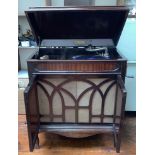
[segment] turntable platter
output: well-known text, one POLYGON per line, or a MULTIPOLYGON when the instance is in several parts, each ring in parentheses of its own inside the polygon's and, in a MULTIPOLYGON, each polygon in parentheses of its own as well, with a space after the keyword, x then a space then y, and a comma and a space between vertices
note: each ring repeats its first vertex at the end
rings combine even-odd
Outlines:
POLYGON ((75 60, 104 60, 102 59, 106 60, 104 59, 110 59, 108 58, 103 56, 97 55, 75 55, 77 56, 73 56, 72 59, 75 60))

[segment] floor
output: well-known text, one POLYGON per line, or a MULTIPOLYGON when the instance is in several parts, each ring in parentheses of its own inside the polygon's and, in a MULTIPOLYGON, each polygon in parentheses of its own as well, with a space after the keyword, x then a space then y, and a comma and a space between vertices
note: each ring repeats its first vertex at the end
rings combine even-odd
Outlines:
MULTIPOLYGON (((36 149, 32 152, 29 152, 28 148, 28 144, 27 131, 25 121, 25 116, 23 115, 19 115, 19 155, 53 155, 51 154, 58 155, 117 155, 113 146, 113 138, 111 134, 106 134, 98 135, 82 139, 77 139, 67 138, 60 136, 52 134, 48 134, 42 133, 39 135, 40 143, 40 149, 36 149)), ((135 131, 136 125, 136 120, 135 116, 127 116, 124 123, 124 127, 123 130, 121 150, 119 154, 122 155, 135 155, 136 153, 136 135, 135 131)))

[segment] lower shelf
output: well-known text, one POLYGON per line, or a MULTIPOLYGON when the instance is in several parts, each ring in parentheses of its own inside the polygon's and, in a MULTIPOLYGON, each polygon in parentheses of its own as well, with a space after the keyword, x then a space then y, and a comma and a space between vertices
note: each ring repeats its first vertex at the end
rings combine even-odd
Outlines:
MULTIPOLYGON (((114 127, 113 124, 101 124, 103 125, 99 124, 65 124, 67 123, 63 124, 65 123, 59 124, 56 123, 52 124, 41 124, 40 127, 40 132, 45 131, 53 132, 54 131, 59 131, 57 130, 64 132, 69 131, 67 132, 74 131, 85 131, 83 132, 88 131, 95 131, 93 130, 97 131, 104 132, 108 131, 106 132, 111 132, 113 131, 114 127)), ((117 126, 114 128, 116 129, 118 130, 120 128, 117 126)))
POLYGON ((119 129, 119 127, 117 126, 112 125, 114 124, 101 124, 103 125, 99 124, 65 124, 61 123, 63 124, 54 124, 40 125, 40 130, 38 131, 43 132, 51 132, 56 134, 61 135, 68 137, 75 138, 81 138, 90 136, 102 133, 109 133, 107 132, 111 133, 114 132, 114 129, 117 133, 119 129))

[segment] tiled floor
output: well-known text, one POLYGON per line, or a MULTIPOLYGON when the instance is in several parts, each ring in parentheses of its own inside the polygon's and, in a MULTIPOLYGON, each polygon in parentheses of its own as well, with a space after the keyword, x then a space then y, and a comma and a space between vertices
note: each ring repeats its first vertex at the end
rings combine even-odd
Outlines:
MULTIPOLYGON (((67 138, 60 136, 52 134, 47 133, 47 134, 43 133, 39 134, 40 144, 40 149, 36 149, 32 152, 28 152, 28 143, 26 131, 26 126, 19 125, 19 142, 20 140, 19 149, 19 155, 50 155, 54 154, 59 155, 115 155, 117 154, 113 146, 113 138, 111 134, 103 134, 81 139, 77 139, 67 138)), ((136 125, 136 121, 135 117, 128 116, 125 120, 122 137, 122 142, 120 155, 135 155, 136 153, 136 135, 135 131, 136 125)), ((19 122, 24 120, 24 116, 19 116, 19 122)))

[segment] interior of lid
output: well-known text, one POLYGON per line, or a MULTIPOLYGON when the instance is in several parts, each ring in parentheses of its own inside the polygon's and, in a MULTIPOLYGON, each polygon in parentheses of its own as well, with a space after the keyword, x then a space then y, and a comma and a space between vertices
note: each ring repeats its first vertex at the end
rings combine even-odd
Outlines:
POLYGON ((48 10, 44 9, 46 10, 41 10, 37 9, 39 10, 34 10, 26 11, 26 14, 34 35, 37 41, 39 40, 50 39, 109 39, 113 41, 115 46, 117 44, 120 36, 127 17, 128 13, 129 10, 125 9, 116 9, 88 10, 90 9, 82 10, 69 9, 67 10, 48 10))
POLYGON ((47 47, 56 46, 60 47, 61 45, 61 47, 66 46, 76 47, 80 46, 82 47, 91 45, 92 46, 114 46, 114 44, 112 40, 110 39, 43 39, 40 46, 47 47))

